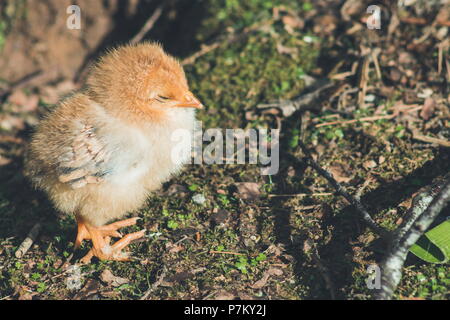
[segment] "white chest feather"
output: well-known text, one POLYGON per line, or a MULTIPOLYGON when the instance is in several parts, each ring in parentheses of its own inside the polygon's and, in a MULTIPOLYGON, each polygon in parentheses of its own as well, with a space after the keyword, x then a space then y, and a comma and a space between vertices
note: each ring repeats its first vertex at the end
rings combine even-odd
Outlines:
POLYGON ((166 180, 172 174, 178 171, 184 163, 188 162, 190 154, 186 154, 183 156, 174 156, 174 147, 181 148, 188 150, 190 146, 190 139, 183 139, 176 143, 173 140, 174 134, 181 132, 192 134, 194 127, 194 123, 195 117, 194 110, 188 109, 180 110, 169 110, 168 120, 161 124, 148 124, 145 129, 135 128, 116 119, 110 119, 107 126, 101 130, 104 141, 110 148, 111 156, 110 160, 111 172, 107 179, 110 183, 124 187, 139 182, 145 177, 154 180, 158 183, 166 180), (179 145, 185 143, 185 147, 179 145))

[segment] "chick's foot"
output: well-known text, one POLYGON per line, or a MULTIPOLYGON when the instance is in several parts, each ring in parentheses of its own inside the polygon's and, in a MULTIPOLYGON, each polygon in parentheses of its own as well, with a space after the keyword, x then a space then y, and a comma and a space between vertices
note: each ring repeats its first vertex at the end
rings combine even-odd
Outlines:
POLYGON ((122 236, 117 230, 124 227, 130 226, 135 224, 139 218, 131 218, 124 220, 115 222, 108 225, 98 227, 94 227, 86 223, 80 219, 78 219, 78 232, 75 243, 75 248, 79 248, 83 240, 91 240, 93 244, 93 248, 81 259, 81 263, 89 263, 92 257, 95 256, 102 260, 110 260, 125 261, 129 260, 129 256, 127 252, 121 251, 133 241, 143 237, 145 234, 145 230, 143 230, 122 236), (111 237, 123 238, 112 244, 110 244, 111 237))

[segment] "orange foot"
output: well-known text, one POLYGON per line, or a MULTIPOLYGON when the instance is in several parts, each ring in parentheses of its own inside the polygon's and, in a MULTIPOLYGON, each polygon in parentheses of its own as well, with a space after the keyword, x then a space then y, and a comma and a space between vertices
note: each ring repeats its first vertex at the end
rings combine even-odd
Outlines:
POLYGON ((81 259, 81 263, 89 263, 92 257, 95 256, 102 260, 106 260, 129 261, 129 253, 121 251, 134 240, 141 238, 145 235, 145 229, 140 231, 129 234, 123 237, 117 230, 124 227, 130 226, 135 224, 139 218, 132 218, 115 222, 111 224, 99 227, 92 226, 77 218, 78 226, 78 232, 75 243, 75 249, 79 248, 83 240, 91 240, 93 244, 93 248, 81 259), (111 237, 122 238, 110 246, 110 244, 111 237))

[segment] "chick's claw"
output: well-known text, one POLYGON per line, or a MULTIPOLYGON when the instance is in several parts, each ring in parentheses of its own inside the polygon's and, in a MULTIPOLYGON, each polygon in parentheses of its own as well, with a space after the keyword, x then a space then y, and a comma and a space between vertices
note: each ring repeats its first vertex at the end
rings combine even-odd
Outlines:
POLYGON ((136 223, 139 218, 131 218, 125 220, 119 221, 105 226, 97 227, 90 226, 82 221, 78 220, 78 234, 75 243, 75 247, 78 248, 83 240, 91 240, 93 244, 93 248, 89 251, 87 255, 81 259, 81 263, 89 263, 92 257, 95 256, 102 260, 109 260, 126 261, 130 259, 126 252, 121 251, 133 241, 143 237, 145 234, 146 229, 123 236, 117 231, 117 229, 136 224, 136 223), (112 245, 110 243, 111 237, 123 238, 112 245))

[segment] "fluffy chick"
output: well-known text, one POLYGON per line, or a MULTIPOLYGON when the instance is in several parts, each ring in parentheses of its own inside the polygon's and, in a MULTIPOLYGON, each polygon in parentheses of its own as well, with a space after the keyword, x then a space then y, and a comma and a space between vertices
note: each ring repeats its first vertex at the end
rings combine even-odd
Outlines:
POLYGON ((25 173, 36 187, 45 191, 58 210, 67 214, 74 214, 78 224, 78 232, 75 244, 78 248, 84 239, 90 239, 94 246, 81 261, 89 262, 92 256, 110 260, 127 260, 129 255, 122 251, 130 242, 144 236, 144 230, 127 235, 110 246, 110 237, 120 237, 119 228, 135 224, 137 219, 133 218, 105 225, 112 220, 117 219, 142 206, 148 194, 180 169, 183 163, 188 162, 188 156, 172 159, 172 133, 178 129, 194 131, 195 109, 203 106, 189 90, 184 72, 178 61, 165 53, 158 44, 144 43, 143 44, 122 46, 111 51, 101 58, 91 72, 85 88, 59 104, 49 116, 40 123, 32 138, 25 166, 25 173))

